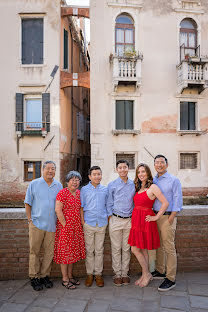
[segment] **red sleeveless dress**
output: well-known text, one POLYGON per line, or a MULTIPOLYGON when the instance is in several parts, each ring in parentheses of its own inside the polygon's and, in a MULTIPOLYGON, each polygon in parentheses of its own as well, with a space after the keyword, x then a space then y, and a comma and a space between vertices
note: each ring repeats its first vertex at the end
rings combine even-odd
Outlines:
POLYGON ((147 215, 155 216, 155 215, 152 209, 154 201, 149 198, 146 191, 139 194, 137 192, 134 197, 134 202, 135 206, 133 210, 132 217, 132 223, 129 237, 128 242, 131 246, 136 246, 137 248, 150 250, 160 248, 160 240, 156 221, 147 222, 145 219, 147 215))

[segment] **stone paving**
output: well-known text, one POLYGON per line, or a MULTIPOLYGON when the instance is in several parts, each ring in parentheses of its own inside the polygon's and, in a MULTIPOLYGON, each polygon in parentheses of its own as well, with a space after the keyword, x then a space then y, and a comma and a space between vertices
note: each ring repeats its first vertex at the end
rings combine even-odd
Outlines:
POLYGON ((84 287, 84 279, 80 279, 81 285, 75 290, 68 290, 63 287, 60 279, 54 280, 54 287, 51 289, 45 289, 39 292, 33 291, 28 280, 18 280, 0 281, 0 312, 93 312, 175 312, 189 311, 192 312, 203 312, 208 311, 208 272, 198 272, 193 273, 179 273, 177 276, 177 287, 165 293, 158 293, 157 288, 162 281, 154 280, 146 288, 142 289, 137 286, 134 286, 135 276, 131 278, 131 285, 118 287, 112 285, 112 277, 105 277, 105 288, 100 288, 96 287, 95 282, 91 288, 84 287))

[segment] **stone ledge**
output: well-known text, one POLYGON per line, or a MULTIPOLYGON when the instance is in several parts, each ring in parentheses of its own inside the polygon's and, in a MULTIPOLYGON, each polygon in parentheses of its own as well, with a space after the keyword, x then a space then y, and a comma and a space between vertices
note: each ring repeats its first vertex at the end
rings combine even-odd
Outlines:
MULTIPOLYGON (((208 205, 189 205, 187 206, 183 206, 183 210, 178 214, 178 217, 187 216, 201 216, 208 215, 208 205)), ((27 219, 25 208, 0 208, 0 219, 27 219)))

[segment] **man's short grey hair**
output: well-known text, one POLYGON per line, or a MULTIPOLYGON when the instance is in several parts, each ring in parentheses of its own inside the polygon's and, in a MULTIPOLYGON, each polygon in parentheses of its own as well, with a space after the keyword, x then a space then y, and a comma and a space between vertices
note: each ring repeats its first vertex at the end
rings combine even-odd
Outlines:
POLYGON ((81 183, 82 179, 82 178, 79 172, 77 171, 70 171, 66 176, 66 182, 70 182, 68 181, 74 178, 78 178, 80 181, 81 183))
POLYGON ((56 166, 55 162, 49 160, 44 162, 42 168, 43 166, 43 170, 45 168, 47 164, 53 164, 56 170, 56 166))

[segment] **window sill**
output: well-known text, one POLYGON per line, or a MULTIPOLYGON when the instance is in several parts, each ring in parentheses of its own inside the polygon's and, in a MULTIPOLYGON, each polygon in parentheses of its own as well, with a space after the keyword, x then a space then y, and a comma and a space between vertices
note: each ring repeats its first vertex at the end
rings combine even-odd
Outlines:
POLYGON ((120 130, 112 130, 112 134, 118 136, 120 134, 132 134, 133 136, 136 135, 140 134, 142 132, 139 130, 133 130, 124 129, 120 130))
POLYGON ((178 134, 181 136, 186 135, 194 135, 198 136, 202 134, 202 131, 194 130, 178 130, 178 134))
POLYGON ((48 65, 44 64, 20 64, 20 67, 23 68, 40 68, 45 67, 48 65))

